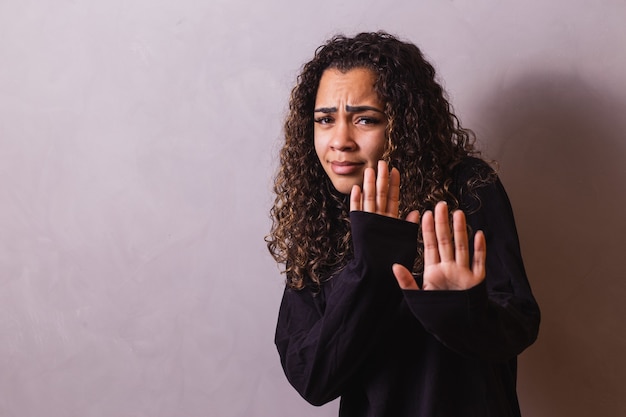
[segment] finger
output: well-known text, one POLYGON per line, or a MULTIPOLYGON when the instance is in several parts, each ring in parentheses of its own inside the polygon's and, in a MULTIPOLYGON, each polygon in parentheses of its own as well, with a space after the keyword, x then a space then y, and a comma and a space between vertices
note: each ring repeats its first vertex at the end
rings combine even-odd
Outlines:
POLYGON ((468 238, 465 215, 461 210, 456 210, 453 214, 454 243, 455 249, 455 260, 457 264, 462 267, 469 268, 469 258, 468 238))
POLYGON ((358 211, 362 210, 362 199, 361 190, 360 186, 359 186, 355 184, 352 188, 350 195, 350 211, 358 211))
POLYGON ((434 222, 433 213, 430 211, 426 211, 423 215, 421 220, 422 236, 424 243, 424 263, 425 267, 439 263, 440 261, 434 222))
POLYGON ((387 199, 389 188, 389 175, 387 163, 385 161, 379 160, 377 169, 376 190, 376 209, 377 213, 382 214, 386 214, 387 210, 387 199))
POLYGON ((392 270, 397 281, 401 289, 406 290, 419 290, 419 287, 416 282, 411 273, 407 268, 400 264, 392 264, 392 270))
POLYGON ((435 208, 435 221, 434 219, 435 226, 436 238, 439 252, 439 256, 442 262, 454 261, 454 249, 450 229, 448 215, 448 208, 446 202, 439 202, 435 208))
POLYGON ((400 192, 399 188, 400 184, 400 173, 396 168, 392 168, 390 173, 389 184, 389 190, 387 200, 387 215, 393 217, 397 218, 399 214, 399 200, 400 192))
POLYGON ((363 203, 362 210, 368 212, 376 212, 376 183, 375 172, 373 168, 369 167, 364 170, 364 180, 362 194, 363 203))
POLYGON ((474 256, 473 261, 472 270, 474 277, 478 279, 478 283, 483 281, 486 275, 486 254, 487 250, 486 245, 486 240, 483 231, 479 231, 475 234, 474 241, 474 256))
POLYGON ((420 218, 419 211, 415 210, 412 210, 407 216, 405 220, 414 223, 418 223, 420 218))

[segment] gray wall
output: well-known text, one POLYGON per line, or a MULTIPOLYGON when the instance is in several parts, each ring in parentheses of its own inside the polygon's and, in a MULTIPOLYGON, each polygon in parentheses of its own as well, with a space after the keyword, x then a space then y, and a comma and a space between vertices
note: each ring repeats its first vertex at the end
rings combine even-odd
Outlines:
POLYGON ((626 416, 626 365, 624 243, 626 92, 626 2, 617 0, 440 1, 384 1, 350 0, 342 2, 146 0, 3 0, 0 4, 0 417, 335 416, 337 402, 317 409, 305 403, 285 381, 273 344, 273 332, 283 281, 264 244, 271 198, 271 183, 288 95, 299 67, 330 34, 382 28, 418 43, 435 63, 464 124, 476 130, 486 157, 497 159, 516 213, 528 273, 544 314, 539 341, 520 357, 519 391, 523 410, 528 417, 626 416))

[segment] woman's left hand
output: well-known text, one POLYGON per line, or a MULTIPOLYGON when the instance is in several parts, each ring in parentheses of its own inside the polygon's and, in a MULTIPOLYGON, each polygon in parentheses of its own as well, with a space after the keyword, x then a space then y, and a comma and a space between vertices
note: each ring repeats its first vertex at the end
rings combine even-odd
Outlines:
MULTIPOLYGON (((449 225, 447 203, 439 202, 435 208, 435 214, 429 211, 423 214, 421 222, 424 245, 424 259, 423 290, 465 290, 473 287, 483 281, 485 277, 486 245, 484 234, 480 231, 476 232, 474 239, 474 254, 471 268, 466 222, 464 213, 458 210, 453 213, 453 240, 449 225)), ((401 288, 407 290, 420 290, 410 271, 405 267, 399 264, 394 264, 392 270, 401 288)))

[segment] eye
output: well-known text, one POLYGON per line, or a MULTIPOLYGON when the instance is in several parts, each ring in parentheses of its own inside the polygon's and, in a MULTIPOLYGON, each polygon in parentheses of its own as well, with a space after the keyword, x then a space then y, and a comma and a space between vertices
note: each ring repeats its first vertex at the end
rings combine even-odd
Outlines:
POLYGON ((324 125, 332 123, 333 121, 332 117, 328 116, 323 116, 321 117, 315 118, 314 121, 316 123, 324 125))
POLYGON ((357 119, 357 124, 366 125, 375 125, 380 123, 380 119, 375 117, 366 116, 362 116, 357 119))

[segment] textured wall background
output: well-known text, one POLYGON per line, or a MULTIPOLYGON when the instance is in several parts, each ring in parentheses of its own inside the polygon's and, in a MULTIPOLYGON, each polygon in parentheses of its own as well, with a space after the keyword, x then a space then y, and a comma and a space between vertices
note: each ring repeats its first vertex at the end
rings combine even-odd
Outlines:
POLYGON ((538 342, 520 357, 519 393, 526 417, 625 416, 626 366, 624 243, 626 92, 626 3, 619 0, 530 0, 523 2, 490 0, 358 1, 301 3, 283 0, 252 1, 142 0, 86 1, 3 0, 0 4, 0 417, 335 416, 337 402, 318 409, 304 403, 285 381, 273 345, 273 332, 283 282, 262 241, 268 230, 271 182, 288 95, 299 68, 326 38, 337 32, 385 29, 417 43, 436 65, 464 124, 476 131, 487 157, 497 159, 516 213, 528 272, 545 317, 538 342))

